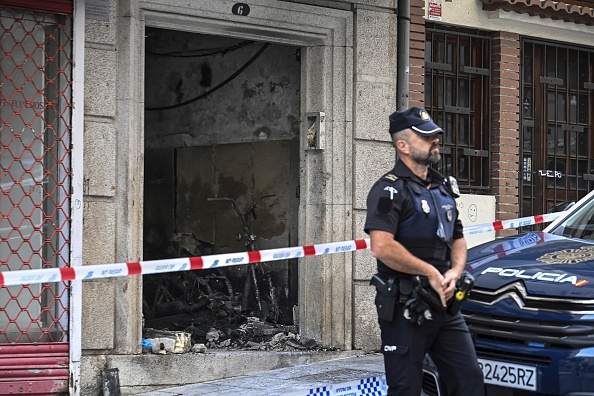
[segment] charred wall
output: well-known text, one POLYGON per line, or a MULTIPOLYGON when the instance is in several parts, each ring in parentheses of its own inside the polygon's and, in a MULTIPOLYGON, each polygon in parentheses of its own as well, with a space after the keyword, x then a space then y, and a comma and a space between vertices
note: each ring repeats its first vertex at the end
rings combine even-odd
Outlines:
MULTIPOLYGON (((249 212, 246 219, 250 234, 256 235, 257 249, 292 246, 297 240, 299 142, 299 101, 300 69, 298 48, 158 29, 146 29, 145 122, 144 256, 145 260, 242 251, 246 250, 246 239, 235 236, 244 234, 244 224, 229 201, 214 201, 208 199, 225 197, 235 200, 239 211, 244 212, 257 201, 256 218, 249 212), (261 196, 271 196, 258 201, 261 196)), ((225 308, 229 313, 244 310, 244 314, 256 313, 254 284, 248 286, 251 268, 236 266, 191 275, 178 273, 165 280, 162 276, 144 276, 144 312, 147 325, 164 328, 174 323, 186 325, 201 315, 212 315, 212 307, 225 308), (246 294, 252 296, 249 304, 241 301, 246 294), (210 304, 210 312, 204 313, 210 304)), ((262 292, 275 294, 270 303, 278 304, 277 312, 267 306, 267 319, 289 324, 293 322, 292 311, 297 302, 297 263, 286 261, 259 265, 257 276, 262 292)))

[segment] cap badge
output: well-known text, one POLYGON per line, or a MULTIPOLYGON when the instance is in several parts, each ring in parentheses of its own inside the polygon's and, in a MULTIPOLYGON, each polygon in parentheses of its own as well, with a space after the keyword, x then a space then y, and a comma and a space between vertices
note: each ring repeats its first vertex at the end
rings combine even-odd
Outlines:
POLYGON ((425 200, 421 200, 421 203, 422 209, 424 213, 429 214, 431 209, 427 201, 425 200))
POLYGON ((419 116, 420 114, 420 118, 424 121, 426 121, 430 120, 430 117, 427 111, 423 110, 421 110, 419 116))

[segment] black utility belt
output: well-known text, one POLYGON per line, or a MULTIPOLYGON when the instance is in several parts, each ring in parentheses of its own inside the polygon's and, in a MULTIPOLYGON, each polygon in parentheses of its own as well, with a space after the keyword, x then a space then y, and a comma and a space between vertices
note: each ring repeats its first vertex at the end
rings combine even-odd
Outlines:
POLYGON ((375 286, 377 291, 381 294, 394 297, 401 303, 404 303, 411 296, 413 289, 413 283, 411 275, 393 275, 388 277, 384 275, 376 274, 371 278, 370 284, 375 286))
POLYGON ((431 320, 431 310, 438 312, 443 312, 447 309, 452 316, 458 312, 462 303, 466 298, 474 283, 474 279, 466 271, 457 283, 455 295, 449 302, 447 308, 442 306, 440 297, 430 285, 426 277, 414 275, 393 275, 388 277, 376 273, 371 279, 370 284, 375 286, 377 291, 375 302, 380 320, 392 321, 394 313, 394 307, 397 302, 405 305, 404 316, 408 319, 421 324, 424 319, 431 320))
MULTIPOLYGON (((434 267, 443 275, 450 269, 450 261, 446 261, 427 259, 421 259, 430 264, 434 267)), ((383 272, 385 273, 379 273, 373 276, 378 276, 383 279, 387 279, 391 277, 402 278, 410 278, 414 276, 410 274, 391 269, 389 273, 383 272)))

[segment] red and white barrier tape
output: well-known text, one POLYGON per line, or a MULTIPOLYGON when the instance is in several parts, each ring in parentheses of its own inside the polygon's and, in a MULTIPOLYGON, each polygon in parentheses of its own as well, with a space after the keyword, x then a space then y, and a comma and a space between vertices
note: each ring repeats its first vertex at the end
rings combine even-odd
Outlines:
MULTIPOLYGON (((87 265, 78 267, 52 268, 29 270, 6 271, 0 272, 0 286, 7 286, 105 278, 135 275, 206 269, 273 261, 312 256, 349 252, 359 250, 370 249, 370 239, 357 239, 359 240, 328 243, 323 244, 234 253, 171 259, 96 265, 87 265)), ((542 215, 495 222, 467 227, 464 231, 465 235, 470 235, 499 230, 509 229, 552 221, 559 217, 560 213, 542 215)))
POLYGON ((536 232, 534 233, 528 233, 519 238, 502 242, 494 246, 490 245, 480 252, 485 253, 486 257, 470 265, 470 268, 475 268, 487 263, 513 254, 529 246, 535 245, 560 238, 560 237, 541 232, 536 232))
POLYGON ((256 251, 181 258, 111 264, 89 265, 78 267, 54 268, 28 270, 8 271, 0 272, 0 286, 6 286, 78 280, 96 279, 123 276, 215 268, 304 257, 347 252, 369 248, 369 239, 360 239, 351 241, 337 242, 297 247, 281 248, 256 251))
POLYGON ((547 214, 527 217, 515 219, 499 221, 483 224, 465 227, 464 230, 464 235, 471 235, 494 231, 518 228, 542 223, 551 222, 557 219, 563 212, 556 212, 547 214))

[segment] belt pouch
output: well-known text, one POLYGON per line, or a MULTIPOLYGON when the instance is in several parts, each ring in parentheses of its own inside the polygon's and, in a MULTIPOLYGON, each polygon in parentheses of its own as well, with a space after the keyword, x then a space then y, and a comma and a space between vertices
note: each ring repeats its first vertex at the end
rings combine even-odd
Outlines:
POLYGON ((376 274, 371 278, 370 284, 375 286, 377 291, 375 302, 379 318, 390 322, 393 318, 395 302, 396 302, 398 294, 398 289, 395 277, 390 277, 387 279, 382 278, 380 275, 376 274))
POLYGON ((411 295, 413 291, 413 286, 412 281, 411 279, 407 277, 408 278, 399 278, 399 302, 403 304, 408 300, 411 295))

